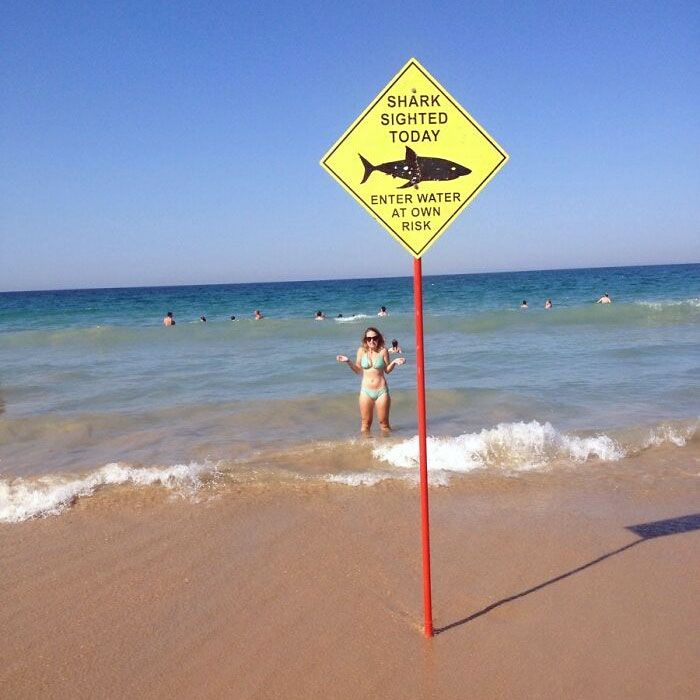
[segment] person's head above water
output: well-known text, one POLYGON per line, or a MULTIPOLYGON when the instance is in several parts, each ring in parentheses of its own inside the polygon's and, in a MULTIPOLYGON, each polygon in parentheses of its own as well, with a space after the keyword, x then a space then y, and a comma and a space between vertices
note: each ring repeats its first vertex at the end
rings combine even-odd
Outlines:
POLYGON ((364 332, 361 340, 361 344, 364 349, 378 351, 384 347, 384 339, 380 331, 375 327, 368 327, 364 332))
POLYGON ((397 339, 393 339, 392 342, 392 347, 396 348, 397 346, 398 348, 398 341, 397 339))

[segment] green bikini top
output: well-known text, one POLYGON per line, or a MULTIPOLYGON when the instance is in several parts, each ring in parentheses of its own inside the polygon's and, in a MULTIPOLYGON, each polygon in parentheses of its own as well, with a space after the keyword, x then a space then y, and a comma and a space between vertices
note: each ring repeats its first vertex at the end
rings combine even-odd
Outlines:
POLYGON ((382 369, 386 367, 385 361, 381 353, 377 355, 371 364, 367 353, 365 352, 362 356, 360 365, 364 369, 368 369, 372 368, 377 369, 382 369))

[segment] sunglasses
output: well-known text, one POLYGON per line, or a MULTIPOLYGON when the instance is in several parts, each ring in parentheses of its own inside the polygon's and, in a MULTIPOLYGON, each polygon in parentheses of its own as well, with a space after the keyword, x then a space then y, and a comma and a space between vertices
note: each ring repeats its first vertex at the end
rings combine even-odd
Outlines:
POLYGON ((379 337, 375 335, 376 336, 365 336, 364 340, 367 342, 377 341, 378 342, 379 337))

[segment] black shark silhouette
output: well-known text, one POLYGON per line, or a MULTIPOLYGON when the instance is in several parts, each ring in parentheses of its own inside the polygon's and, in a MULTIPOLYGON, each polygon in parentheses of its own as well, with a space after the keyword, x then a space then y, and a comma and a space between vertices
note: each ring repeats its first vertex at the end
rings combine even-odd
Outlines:
POLYGON ((441 181, 452 180, 471 173, 470 169, 457 163, 442 158, 420 157, 407 145, 405 159, 401 161, 388 162, 380 165, 373 165, 360 154, 358 154, 364 166, 365 170, 361 184, 366 182, 372 172, 377 170, 393 177, 398 177, 409 181, 403 185, 399 189, 408 188, 424 181, 441 181))

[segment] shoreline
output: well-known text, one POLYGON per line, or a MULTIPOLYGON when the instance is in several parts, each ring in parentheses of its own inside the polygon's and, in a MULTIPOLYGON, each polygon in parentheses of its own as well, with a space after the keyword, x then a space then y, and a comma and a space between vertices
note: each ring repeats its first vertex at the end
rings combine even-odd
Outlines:
POLYGON ((8 697, 320 697, 449 698, 476 697, 692 698, 699 688, 697 623, 700 607, 689 571, 698 560, 698 500, 697 478, 689 468, 685 481, 637 478, 616 483, 537 479, 501 480, 498 487, 469 485, 430 490, 435 639, 422 638, 422 599, 417 490, 386 483, 374 488, 233 486, 198 503, 169 499, 161 489, 145 488, 134 494, 99 492, 58 517, 0 526, 0 545, 6 564, 0 571, 0 589, 6 602, 0 613, 0 683, 8 697), (641 539, 630 527, 672 518, 671 534, 641 539))
MULTIPOLYGON (((224 458, 202 449, 183 459, 150 463, 123 461, 106 463, 100 467, 50 473, 0 476, 0 524, 17 525, 36 518, 63 517, 82 501, 95 499, 111 508, 118 506, 128 509, 139 503, 149 489, 190 506, 249 488, 251 493, 305 489, 310 495, 333 485, 366 491, 388 485, 409 490, 417 486, 419 479, 416 437, 403 439, 395 435, 270 446, 266 449, 247 445, 248 453, 224 458)), ((452 438, 428 437, 429 480, 431 491, 448 489, 456 493, 498 493, 519 481, 531 488, 566 488, 647 489, 650 484, 662 484, 666 490, 696 489, 697 475, 687 465, 700 462, 700 446, 697 420, 674 424, 662 423, 654 429, 637 434, 637 442, 593 432, 584 437, 560 433, 547 423, 512 424, 452 438)))

